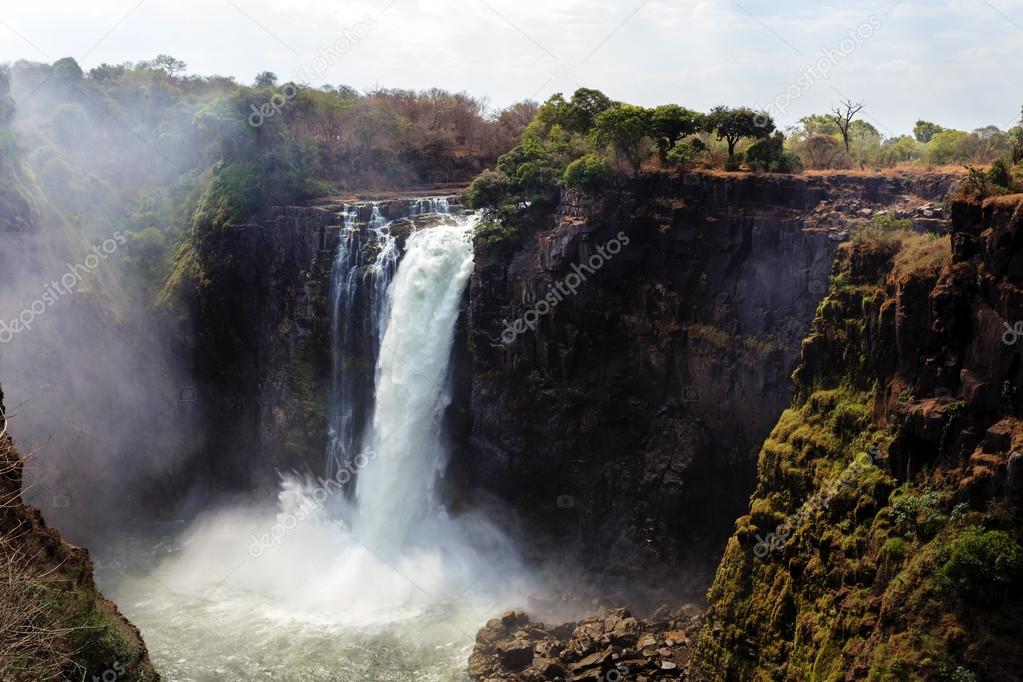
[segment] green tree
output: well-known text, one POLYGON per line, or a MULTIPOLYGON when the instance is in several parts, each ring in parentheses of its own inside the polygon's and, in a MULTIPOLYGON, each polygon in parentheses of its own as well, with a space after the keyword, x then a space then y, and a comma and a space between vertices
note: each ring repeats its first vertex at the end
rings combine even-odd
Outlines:
POLYGON ((624 158, 630 163, 634 170, 638 170, 643 159, 642 144, 649 131, 649 111, 641 107, 625 104, 621 104, 608 109, 596 117, 592 133, 594 142, 599 147, 611 146, 619 163, 624 158))
POLYGON ((272 88, 276 86, 278 82, 278 78, 275 73, 268 71, 264 71, 257 74, 254 83, 254 87, 259 88, 272 88))
POLYGON ((916 140, 921 143, 928 143, 932 139, 934 135, 945 130, 943 127, 934 123, 922 120, 918 120, 913 129, 913 133, 916 140))
POLYGON ((762 139, 770 136, 775 131, 775 124, 772 118, 765 112, 758 112, 746 107, 736 108, 717 106, 709 112, 705 119, 706 128, 716 133, 718 140, 726 140, 728 147, 728 152, 730 160, 735 154, 735 147, 739 140, 745 138, 762 139))
POLYGON ((175 58, 167 54, 159 54, 151 63, 154 68, 164 70, 170 75, 175 76, 182 72, 187 68, 187 64, 183 61, 175 58))
POLYGON ((77 82, 82 80, 83 76, 83 72, 76 60, 70 57, 66 57, 54 62, 52 68, 54 76, 59 79, 70 82, 77 82))
POLYGON ((615 104, 612 100, 599 90, 587 88, 579 88, 574 92, 566 110, 566 128, 575 132, 586 133, 591 130, 597 117, 615 104))
POLYGON ((925 158, 930 165, 940 165, 964 161, 963 152, 961 145, 963 140, 968 134, 963 131, 944 129, 933 135, 926 146, 925 158))
POLYGON ((563 176, 563 183, 566 188, 577 189, 590 193, 598 191, 604 187, 607 181, 608 173, 608 166, 605 158, 595 154, 588 154, 574 161, 568 165, 563 176))
POLYGON ((658 146, 662 158, 666 158, 667 152, 675 146, 684 137, 694 134, 702 129, 704 124, 704 117, 701 113, 690 110, 675 104, 669 104, 656 107, 650 115, 650 131, 658 146))

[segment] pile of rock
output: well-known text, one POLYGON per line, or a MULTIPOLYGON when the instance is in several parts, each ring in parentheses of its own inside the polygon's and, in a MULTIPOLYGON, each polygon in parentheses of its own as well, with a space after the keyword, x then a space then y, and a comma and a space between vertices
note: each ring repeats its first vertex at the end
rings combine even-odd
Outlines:
POLYGON ((478 633, 468 672, 472 679, 487 682, 502 680, 545 681, 585 680, 615 682, 626 679, 637 682, 688 679, 689 662, 702 622, 702 611, 694 606, 685 606, 671 612, 664 606, 648 620, 636 619, 628 610, 620 608, 585 617, 580 621, 554 626, 531 622, 525 613, 508 611, 499 619, 492 619, 478 633))

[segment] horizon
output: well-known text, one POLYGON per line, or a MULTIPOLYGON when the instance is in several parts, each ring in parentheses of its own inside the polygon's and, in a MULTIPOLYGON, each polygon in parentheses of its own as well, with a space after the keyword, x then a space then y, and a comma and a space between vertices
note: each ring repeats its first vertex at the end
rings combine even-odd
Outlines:
POLYGON ((548 3, 483 0, 461 4, 439 0, 428 8, 423 0, 360 0, 340 9, 317 7, 315 0, 219 0, 205 7, 192 0, 172 5, 164 0, 98 0, 86 7, 61 0, 43 0, 32 8, 12 7, 0 11, 0 63, 49 62, 72 56, 86 72, 104 63, 140 62, 167 53, 187 63, 185 76, 228 76, 249 85, 258 71, 269 70, 285 81, 351 86, 363 92, 379 88, 421 90, 437 87, 486 99, 494 110, 524 99, 545 100, 553 94, 591 86, 618 100, 649 107, 673 101, 703 112, 720 103, 768 109, 782 130, 847 98, 866 104, 862 116, 888 138, 910 133, 919 118, 967 132, 991 124, 1005 130, 1018 121, 1019 107, 977 73, 994 73, 1010 83, 1023 75, 1023 66, 1011 58, 1016 31, 1023 32, 1023 0, 973 4, 950 0, 931 7, 918 0, 859 2, 833 7, 806 7, 809 3, 720 0, 692 2, 677 8, 664 0, 608 1, 600 8, 575 0, 548 3), (45 21, 56 11, 67 19, 56 29, 45 21))

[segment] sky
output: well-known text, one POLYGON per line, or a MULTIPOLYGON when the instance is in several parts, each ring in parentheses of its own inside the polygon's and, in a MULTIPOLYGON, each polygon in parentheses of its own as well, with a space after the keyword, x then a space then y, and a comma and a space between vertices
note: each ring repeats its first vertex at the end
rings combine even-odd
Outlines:
POLYGON ((968 131, 990 123, 1005 129, 1018 120, 1023 92, 1014 92, 1023 81, 1023 0, 850 0, 838 3, 773 0, 0 0, 0 63, 24 59, 47 62, 71 55, 87 70, 100 64, 144 60, 165 52, 187 63, 189 74, 231 76, 247 84, 263 69, 310 85, 345 84, 364 90, 380 87, 421 89, 435 86, 485 97, 495 109, 525 98, 541 99, 582 86, 599 88, 614 99, 647 106, 673 102, 702 111, 719 104, 765 107, 783 127, 849 99, 865 104, 861 114, 887 136, 908 133, 919 118, 968 131))

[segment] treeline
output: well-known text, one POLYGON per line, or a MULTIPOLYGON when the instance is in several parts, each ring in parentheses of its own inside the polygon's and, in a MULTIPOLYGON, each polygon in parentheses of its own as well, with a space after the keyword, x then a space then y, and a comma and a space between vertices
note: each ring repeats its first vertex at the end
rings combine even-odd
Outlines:
POLYGON ((873 125, 857 117, 864 105, 850 101, 843 102, 827 114, 807 116, 786 131, 779 131, 769 113, 745 107, 716 107, 704 114, 672 103, 650 109, 614 101, 600 91, 581 88, 568 99, 557 93, 541 106, 532 122, 524 129, 520 143, 497 160, 496 168, 482 172, 469 188, 469 203, 506 220, 527 206, 555 202, 564 187, 598 193, 614 176, 661 168, 765 172, 799 172, 805 169, 884 169, 902 164, 931 165, 993 165, 988 175, 1007 189, 1017 184, 1014 167, 1023 160, 1023 129, 1019 125, 1005 132, 992 125, 969 133, 945 128, 933 123, 918 121, 913 134, 885 139, 873 125))
POLYGON ((86 72, 70 57, 51 64, 23 61, 0 66, 0 75, 10 82, 12 104, 5 113, 28 162, 51 203, 68 216, 88 241, 121 230, 129 239, 117 256, 127 267, 127 289, 144 297, 155 293, 181 245, 192 240, 193 232, 247 217, 264 206, 357 189, 398 189, 429 184, 467 182, 517 143, 538 107, 528 100, 494 112, 484 99, 437 89, 417 91, 387 89, 359 92, 348 86, 319 85, 315 87, 280 80, 273 73, 261 72, 250 86, 225 77, 187 75, 185 63, 165 54, 148 61, 99 66, 86 72))

